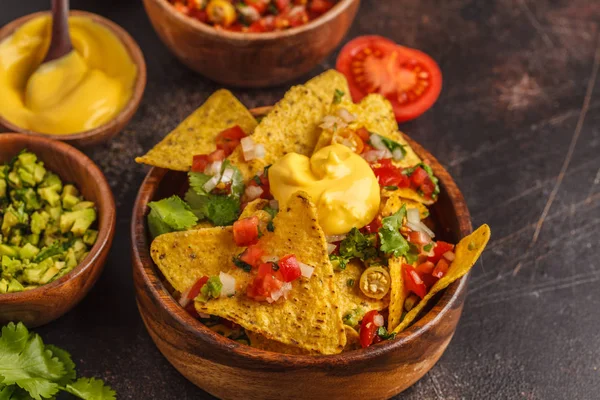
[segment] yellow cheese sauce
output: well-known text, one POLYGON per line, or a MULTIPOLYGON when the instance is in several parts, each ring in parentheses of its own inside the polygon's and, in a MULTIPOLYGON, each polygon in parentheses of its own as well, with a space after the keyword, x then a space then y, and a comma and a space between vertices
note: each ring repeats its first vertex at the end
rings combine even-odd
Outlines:
POLYGON ((343 145, 335 144, 323 148, 313 154, 311 158, 295 153, 289 153, 272 165, 268 171, 271 193, 280 204, 284 205, 292 195, 299 190, 303 190, 311 196, 317 207, 319 218, 319 222, 326 235, 339 235, 347 233, 354 227, 361 228, 371 222, 378 212, 380 203, 380 189, 377 179, 368 163, 362 158, 343 145))
POLYGON ((74 50, 62 58, 41 65, 49 46, 51 25, 51 17, 38 17, 29 21, 0 43, 0 115, 19 127, 41 133, 56 134, 71 134, 96 128, 115 118, 131 98, 137 74, 137 67, 119 38, 107 28, 86 17, 74 16, 69 18, 69 29, 74 50))

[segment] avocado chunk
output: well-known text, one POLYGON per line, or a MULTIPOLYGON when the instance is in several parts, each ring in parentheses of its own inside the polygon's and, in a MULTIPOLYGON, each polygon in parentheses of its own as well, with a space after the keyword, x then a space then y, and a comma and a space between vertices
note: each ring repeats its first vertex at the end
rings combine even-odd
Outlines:
POLYGON ((38 254, 40 250, 35 246, 29 243, 26 243, 19 251, 19 253, 21 260, 26 260, 32 259, 38 254))
POLYGON ((51 207, 55 207, 60 205, 61 200, 60 196, 58 192, 55 188, 49 187, 43 187, 45 188, 40 188, 38 189, 38 193, 42 199, 46 201, 51 207))
POLYGON ((6 244, 0 244, 0 256, 7 256, 13 258, 18 256, 18 250, 6 244))
POLYGON ((39 234, 44 230, 45 230, 47 226, 50 219, 50 214, 45 211, 37 211, 32 214, 31 219, 30 228, 32 233, 39 234))
POLYGON ((89 208, 94 208, 95 206, 94 202, 88 201, 80 201, 80 202, 73 206, 72 209, 74 211, 89 208))
POLYGON ((17 275, 23 268, 23 265, 20 260, 3 255, 1 260, 2 274, 1 274, 3 278, 11 279, 17 275))
POLYGON ((47 172, 43 180, 40 185, 40 188, 49 188, 57 192, 57 193, 62 191, 63 185, 63 184, 60 178, 56 174, 49 172, 47 172))
POLYGON ((62 233, 71 232, 76 236, 80 237, 84 235, 85 231, 96 221, 96 214, 95 210, 90 208, 81 210, 66 212, 61 215, 60 220, 60 229, 62 233))
POLYGON ((70 195, 75 197, 79 196, 79 192, 76 187, 70 184, 66 184, 63 189, 62 195, 63 199, 64 197, 70 195))
POLYGON ((98 235, 98 231, 93 229, 87 229, 83 236, 83 242, 88 245, 90 246, 94 245, 97 239, 98 235))
POLYGON ((8 289, 8 287, 9 281, 8 281, 5 279, 0 279, 0 294, 3 293, 7 293, 8 289))
POLYGON ((11 293, 23 291, 24 289, 23 285, 17 280, 16 279, 12 279, 9 284, 7 289, 7 293, 11 293))
POLYGON ((63 196, 62 200, 62 204, 63 208, 67 209, 71 209, 80 202, 79 198, 70 194, 68 194, 63 196))
POLYGON ((0 199, 6 198, 7 194, 7 185, 6 180, 2 177, 0 177, 0 199))

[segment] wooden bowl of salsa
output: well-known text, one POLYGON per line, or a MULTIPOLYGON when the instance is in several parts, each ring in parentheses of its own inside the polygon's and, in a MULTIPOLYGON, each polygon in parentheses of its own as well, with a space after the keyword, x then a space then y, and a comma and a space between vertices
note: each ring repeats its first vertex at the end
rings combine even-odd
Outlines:
POLYGON ((193 70, 219 83, 241 87, 262 87, 280 84, 306 74, 332 52, 345 36, 355 17, 361 0, 338 0, 330 10, 300 26, 288 29, 269 32, 238 32, 214 27, 179 11, 168 0, 144 0, 145 9, 154 28, 163 42, 181 62, 193 70))
MULTIPOLYGON (((425 375, 440 358, 452 338, 461 314, 467 290, 468 274, 437 295, 415 323, 392 339, 363 349, 323 356, 289 355, 261 350, 226 338, 213 331, 186 312, 172 296, 150 254, 151 240, 146 221, 149 203, 178 193, 186 183, 187 173, 152 167, 141 186, 134 206, 131 224, 132 258, 134 282, 139 311, 150 335, 159 349, 172 365, 188 379, 202 389, 221 399, 339 399, 351 397, 361 399, 387 399, 405 390, 425 375)), ((454 180, 437 160, 417 143, 405 136, 406 140, 421 159, 428 161, 439 181, 441 191, 437 202, 430 209, 435 226, 436 238, 455 243, 472 231, 469 212, 464 199, 454 180)), ((263 116, 270 111, 270 106, 252 110, 255 116, 263 116)))

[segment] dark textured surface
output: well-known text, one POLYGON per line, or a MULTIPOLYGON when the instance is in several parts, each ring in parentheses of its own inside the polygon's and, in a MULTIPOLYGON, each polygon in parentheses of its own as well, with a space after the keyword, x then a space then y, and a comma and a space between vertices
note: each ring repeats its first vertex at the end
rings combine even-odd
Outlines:
MULTIPOLYGON (((600 272, 598 244, 600 210, 600 81, 597 77, 600 60, 600 3, 592 0, 533 1, 401 0, 365 0, 349 36, 379 33, 398 42, 424 50, 440 63, 444 76, 444 89, 437 105, 417 120, 400 126, 443 162, 460 186, 472 212, 474 226, 488 221, 493 233, 489 247, 474 272, 464 312, 455 337, 439 363, 420 381, 398 399, 594 399, 600 398, 600 272)), ((132 286, 129 247, 129 217, 134 198, 146 170, 132 162, 200 104, 218 86, 194 74, 178 63, 157 39, 138 0, 95 1, 72 0, 72 7, 99 13, 122 25, 139 42, 148 63, 148 87, 140 109, 127 129, 108 145, 87 151, 106 174, 118 203, 117 232, 106 270, 87 298, 75 309, 56 322, 38 330, 47 341, 69 349, 83 374, 105 378, 117 391, 120 399, 178 399, 211 398, 188 382, 166 362, 151 341, 137 312, 132 286)), ((1 0, 0 24, 48 6, 47 0, 1 0)), ((287 87, 262 90, 233 90, 248 107, 271 104, 281 97, 287 87)), ((335 53, 310 75, 334 66, 335 53)))

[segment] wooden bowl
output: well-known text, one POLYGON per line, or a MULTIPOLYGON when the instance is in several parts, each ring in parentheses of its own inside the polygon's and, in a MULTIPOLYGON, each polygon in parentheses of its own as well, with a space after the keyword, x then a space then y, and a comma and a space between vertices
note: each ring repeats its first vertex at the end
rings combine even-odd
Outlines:
POLYGON ((8 133, 0 135, 0 164, 7 162, 22 149, 28 149, 34 153, 44 162, 47 169, 59 175, 64 182, 75 184, 85 198, 95 203, 98 211, 98 238, 88 255, 79 265, 66 275, 46 285, 27 291, 0 295, 0 326, 9 321, 21 321, 29 327, 40 326, 60 317, 76 305, 87 294, 98 278, 103 268, 112 243, 115 227, 116 210, 112 192, 103 174, 91 159, 73 147, 61 142, 29 135, 8 133))
POLYGON ((284 31, 263 33, 248 33, 232 32, 218 29, 180 13, 166 0, 144 0, 145 9, 154 28, 161 39, 180 61, 193 70, 219 83, 241 87, 262 87, 276 85, 304 75, 322 61, 340 42, 346 34, 354 19, 361 0, 340 0, 338 4, 324 15, 302 26, 284 31))
MULTIPOLYGON (((99 15, 82 11, 71 11, 69 15, 87 17, 111 30, 121 41, 129 53, 138 70, 137 78, 129 101, 117 116, 105 124, 93 129, 76 133, 63 135, 40 133, 24 129, 8 121, 0 115, 0 131, 4 130, 38 136, 48 137, 69 143, 78 147, 92 146, 109 140, 124 129, 136 112, 143 96, 146 83, 146 66, 142 51, 134 40, 123 28, 111 21, 99 15)), ((51 14, 47 12, 38 12, 21 17, 4 26, 0 31, 0 43, 23 24, 34 18, 51 14)))
MULTIPOLYGON (((189 315, 173 298, 165 287, 149 253, 150 241, 146 221, 148 202, 164 198, 177 192, 186 179, 185 173, 152 167, 140 188, 133 211, 131 229, 134 282, 139 311, 150 335, 159 349, 172 365, 188 379, 204 390, 221 399, 275 400, 286 399, 386 399, 406 389, 422 377, 439 359, 452 338, 462 311, 467 287, 468 275, 451 285, 437 297, 437 302, 416 322, 391 341, 386 341, 368 348, 330 356, 294 356, 260 350, 235 342, 217 334, 189 315)), ((472 231, 469 212, 462 195, 452 178, 433 156, 410 138, 405 137, 421 159, 428 160, 440 182, 441 191, 438 202, 432 207, 432 215, 437 225, 444 229, 435 229, 438 237, 455 243, 472 231)), ((254 115, 264 115, 270 108, 253 109, 254 115)))

